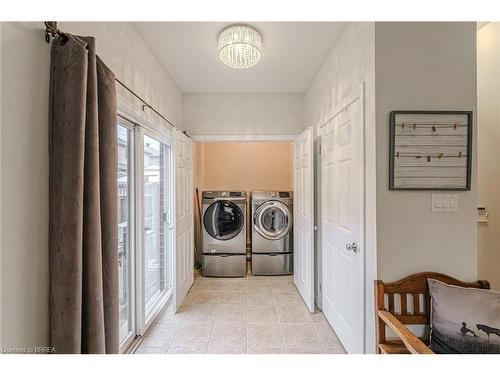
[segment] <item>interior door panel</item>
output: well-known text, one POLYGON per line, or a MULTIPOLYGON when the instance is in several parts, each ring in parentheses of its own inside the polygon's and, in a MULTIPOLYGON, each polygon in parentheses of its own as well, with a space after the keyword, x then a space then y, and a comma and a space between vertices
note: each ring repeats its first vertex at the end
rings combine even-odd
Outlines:
POLYGON ((297 288, 310 312, 314 312, 315 307, 314 304, 314 134, 313 129, 309 127, 298 137, 294 143, 294 197, 295 195, 294 207, 294 281, 297 288))
POLYGON ((175 216, 175 259, 174 263, 175 283, 175 292, 174 305, 176 311, 179 309, 194 280, 193 270, 194 260, 194 234, 193 201, 192 197, 193 187, 193 157, 192 159, 193 145, 192 140, 179 131, 175 131, 175 166, 176 180, 175 199, 176 203, 175 216))
POLYGON ((323 311, 348 353, 364 353, 364 316, 365 312, 364 269, 364 117, 363 86, 362 84, 335 109, 333 116, 320 127, 321 144, 324 145, 321 156, 322 238, 322 299, 323 311))

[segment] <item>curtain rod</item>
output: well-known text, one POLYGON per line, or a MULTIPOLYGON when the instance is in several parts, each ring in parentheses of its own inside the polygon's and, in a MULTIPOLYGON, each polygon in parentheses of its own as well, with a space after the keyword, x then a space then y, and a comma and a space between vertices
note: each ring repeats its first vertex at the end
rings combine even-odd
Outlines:
MULTIPOLYGON (((159 112, 141 97, 137 94, 131 89, 117 78, 115 76, 115 81, 129 92, 135 97, 143 103, 143 112, 145 107, 151 110, 165 121, 174 128, 181 132, 187 136, 188 136, 187 132, 179 129, 170 121, 159 112)), ((64 39, 63 40, 67 39, 67 35, 60 31, 57 26, 57 22, 53 21, 45 21, 45 41, 50 44, 51 38, 56 38, 54 37, 58 36, 64 39)))

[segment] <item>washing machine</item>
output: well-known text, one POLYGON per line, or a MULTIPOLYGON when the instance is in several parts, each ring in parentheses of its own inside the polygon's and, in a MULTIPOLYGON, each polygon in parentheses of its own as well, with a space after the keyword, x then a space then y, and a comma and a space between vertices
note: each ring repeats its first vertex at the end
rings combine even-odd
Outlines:
POLYGON ((252 211, 251 209, 252 221, 251 239, 252 253, 252 275, 284 275, 293 273, 293 193, 288 191, 254 191, 251 194, 252 211))
POLYGON ((206 191, 202 193, 202 272, 203 276, 217 277, 246 277, 246 215, 247 199, 246 192, 240 191, 206 191))

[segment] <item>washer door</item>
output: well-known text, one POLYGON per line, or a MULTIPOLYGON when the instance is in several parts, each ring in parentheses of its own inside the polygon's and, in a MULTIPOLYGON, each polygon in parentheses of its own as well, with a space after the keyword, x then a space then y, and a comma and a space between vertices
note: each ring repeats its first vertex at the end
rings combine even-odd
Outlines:
POLYGON ((254 229, 263 237, 270 240, 278 240, 286 236, 289 232, 292 226, 291 213, 289 207, 285 204, 279 201, 269 201, 259 206, 254 215, 254 229))
POLYGON ((210 205, 205 212, 203 221, 206 230, 209 235, 218 240, 224 241, 232 239, 240 233, 243 228, 243 224, 244 220, 242 211, 234 202, 226 200, 218 200, 210 205))

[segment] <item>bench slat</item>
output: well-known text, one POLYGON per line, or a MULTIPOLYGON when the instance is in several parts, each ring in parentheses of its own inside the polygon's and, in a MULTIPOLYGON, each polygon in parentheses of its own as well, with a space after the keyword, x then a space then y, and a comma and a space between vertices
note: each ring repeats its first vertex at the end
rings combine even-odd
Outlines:
POLYGON ((402 293, 401 295, 400 293, 401 305, 401 315, 406 315, 408 314, 407 309, 407 295, 406 293, 402 293))
POLYGON ((421 315, 420 306, 420 302, 419 293, 413 293, 413 303, 414 315, 421 315))
POLYGON ((388 295, 389 307, 389 311, 392 313, 394 313, 394 294, 390 294, 388 295))

